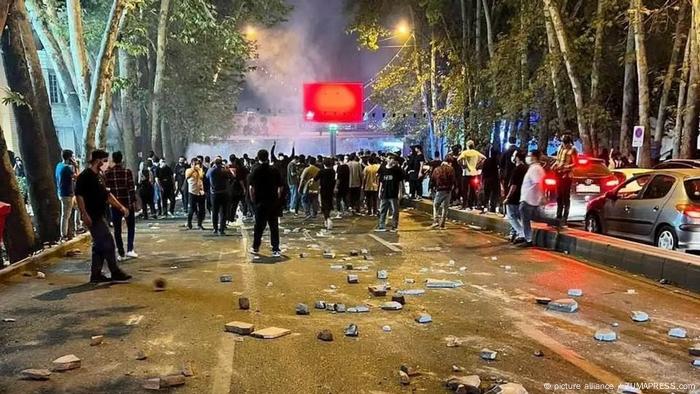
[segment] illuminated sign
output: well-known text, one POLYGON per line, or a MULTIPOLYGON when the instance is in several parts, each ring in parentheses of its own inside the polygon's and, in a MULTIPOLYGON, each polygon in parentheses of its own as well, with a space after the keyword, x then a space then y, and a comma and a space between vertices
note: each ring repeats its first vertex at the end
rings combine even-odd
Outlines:
POLYGON ((304 121, 320 123, 359 123, 363 121, 363 83, 306 83, 303 90, 304 114, 304 121))

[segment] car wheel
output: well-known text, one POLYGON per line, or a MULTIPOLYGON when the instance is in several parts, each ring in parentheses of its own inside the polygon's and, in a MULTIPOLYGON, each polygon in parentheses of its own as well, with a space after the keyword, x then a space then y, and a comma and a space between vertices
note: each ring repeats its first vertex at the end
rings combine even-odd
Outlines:
POLYGON ((602 228, 600 219, 598 215, 594 213, 589 213, 591 214, 587 214, 585 221, 585 230, 589 232, 601 234, 602 232, 602 228))
POLYGON ((662 249, 669 250, 675 250, 678 245, 678 239, 676 234, 674 230, 669 226, 662 226, 657 233, 655 242, 656 246, 662 249))

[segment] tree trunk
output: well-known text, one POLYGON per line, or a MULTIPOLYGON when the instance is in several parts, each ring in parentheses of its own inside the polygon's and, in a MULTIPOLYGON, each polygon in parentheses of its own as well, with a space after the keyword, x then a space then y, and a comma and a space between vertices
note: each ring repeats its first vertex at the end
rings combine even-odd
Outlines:
POLYGON ((638 85, 639 125, 645 127, 645 133, 638 164, 642 168, 651 168, 652 164, 651 151, 651 136, 649 90, 648 71, 645 42, 645 33, 642 18, 642 0, 631 0, 630 7, 632 25, 634 29, 636 57, 638 85))
POLYGON ((100 104, 105 91, 111 86, 112 79, 109 75, 109 71, 114 53, 118 33, 121 25, 121 21, 125 16, 126 12, 125 8, 125 0, 114 0, 105 30, 103 36, 99 55, 97 59, 97 64, 92 82, 92 86, 85 125, 84 136, 85 153, 87 157, 95 148, 99 116, 100 104))
MULTIPOLYGON (((681 138, 688 87, 688 83, 690 71, 690 63, 691 45, 693 41, 692 35, 689 35, 686 41, 683 64, 682 64, 678 94, 676 117, 673 134, 673 150, 672 157, 676 159, 680 158, 681 148, 681 138)), ((690 30, 692 32, 692 26, 690 30)))
POLYGON ((162 98, 163 78, 163 74, 165 71, 165 51, 167 35, 167 26, 170 4, 170 0, 161 0, 159 16, 157 39, 156 64, 153 89, 151 117, 151 144, 154 151, 160 156, 166 152, 162 152, 161 146, 158 142, 159 135, 164 139, 162 135, 160 135, 162 118, 160 106, 162 98))
POLYGON ((700 109, 700 86, 700 65, 698 61, 700 54, 700 42, 696 41, 698 26, 699 21, 695 20, 698 15, 694 7, 693 23, 690 53, 690 75, 688 85, 685 109, 683 112, 683 124, 681 134, 680 158, 695 158, 698 134, 698 117, 700 109))
POLYGON ((559 81, 559 77, 561 62, 560 55, 550 18, 548 17, 548 13, 546 13, 545 27, 546 27, 549 56, 549 67, 551 80, 557 115, 557 122, 560 132, 566 129, 561 90, 559 81))
POLYGON ((493 58, 495 49, 494 50, 493 34, 491 16, 491 12, 488 4, 488 0, 482 0, 486 24, 487 34, 487 46, 489 54, 489 58, 493 58))
POLYGON ((138 165, 137 158, 137 153, 135 137, 135 124, 134 120, 135 114, 135 110, 133 100, 135 96, 135 64, 134 59, 127 54, 124 50, 120 49, 118 58, 119 62, 119 76, 130 82, 127 86, 126 91, 122 90, 120 94, 122 121, 122 136, 124 148, 125 165, 135 173, 136 173, 138 165))
MULTIPOLYGON (((599 92, 600 72, 603 50, 603 46, 605 27, 605 22, 607 6, 607 0, 598 0, 597 9, 594 24, 595 28, 593 57, 591 69, 591 89, 590 96, 591 100, 589 106, 599 107, 599 92)), ((591 135, 592 150, 597 155, 599 152, 599 137, 597 131, 597 122, 596 115, 593 115, 590 120, 589 128, 591 135)))
POLYGON ((655 142, 661 144, 664 134, 666 115, 666 108, 668 105, 668 101, 675 75, 675 72, 678 67, 678 60, 680 56, 680 52, 687 40, 685 21, 687 16, 688 4, 686 0, 681 1, 675 32, 672 51, 670 61, 664 79, 661 97, 657 115, 657 120, 654 135, 655 142))
MULTIPOLYGON (((520 54, 520 62, 519 66, 521 79, 520 82, 520 89, 526 98, 527 97, 526 93, 529 89, 528 51, 528 37, 525 16, 525 0, 521 2, 520 25, 520 39, 521 41, 519 50, 520 54)), ((521 130, 521 146, 527 148, 530 136, 530 116, 529 103, 525 100, 523 100, 522 112, 523 126, 521 130)))
POLYGON ((477 71, 481 66, 481 9, 482 1, 476 0, 475 28, 475 55, 477 71))
POLYGON ((550 19, 559 45, 559 49, 565 64, 569 78, 574 98, 577 115, 577 122, 580 136, 583 142, 584 148, 584 152, 590 154, 592 151, 591 139, 589 134, 585 117, 585 107, 583 89, 579 78, 575 70, 568 40, 565 32, 563 23, 558 9, 554 7, 551 0, 544 0, 545 6, 545 13, 549 13, 549 16, 544 15, 550 19))
POLYGON ((114 77, 114 71, 116 60, 114 55, 110 61, 110 64, 106 76, 106 86, 102 95, 98 118, 96 134, 96 141, 98 148, 103 149, 107 148, 108 133, 109 121, 112 109, 112 88, 114 77))
MULTIPOLYGON (((91 89, 90 74, 87 51, 84 38, 85 36, 82 20, 82 12, 80 0, 66 0, 66 10, 68 25, 68 32, 71 56, 74 69, 75 81, 76 88, 81 105, 81 110, 84 123, 86 123, 89 109, 89 97, 91 89)), ((85 156, 89 155, 91 151, 86 151, 85 156)))
POLYGON ((624 156, 631 153, 632 125, 632 120, 634 108, 634 92, 636 76, 636 65, 635 67, 636 58, 634 36, 634 29, 630 19, 628 30, 625 58, 625 65, 623 89, 623 98, 620 137, 620 150, 624 156))
POLYGON ((161 134, 163 141, 163 153, 164 157, 169 164, 176 162, 176 159, 173 147, 172 137, 171 133, 170 126, 164 117, 161 122, 161 134))
MULTIPOLYGON (((50 118, 50 108, 47 101, 42 101, 37 88, 31 83, 36 81, 36 68, 41 77, 34 40, 26 13, 23 0, 14 0, 8 20, 8 30, 3 44, 6 66, 14 72, 7 74, 8 84, 11 90, 23 95, 28 104, 15 107, 16 122, 19 128, 19 142, 21 155, 27 165, 25 169, 28 183, 29 194, 34 211, 38 233, 42 242, 53 242, 59 238, 59 204, 56 194, 56 187, 53 174, 53 163, 50 159, 46 138, 46 123, 44 113, 50 118)), ((42 87, 45 99, 45 86, 42 87)), ((53 132, 52 126, 49 132, 53 132)))

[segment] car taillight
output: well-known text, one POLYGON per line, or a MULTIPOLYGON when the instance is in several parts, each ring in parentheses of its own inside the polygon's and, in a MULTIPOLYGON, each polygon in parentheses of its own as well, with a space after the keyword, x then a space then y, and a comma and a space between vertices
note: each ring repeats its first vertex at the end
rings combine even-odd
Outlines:
POLYGON ((579 158, 578 160, 578 164, 581 165, 587 165, 589 162, 589 160, 584 158, 579 158))
POLYGON ((480 179, 478 177, 474 177, 472 180, 472 183, 474 186, 478 186, 480 182, 480 179))
POLYGON ((544 180, 544 184, 551 187, 556 186, 557 182, 556 179, 552 178, 545 178, 544 180))
POLYGON ((677 210, 686 216, 687 216, 694 219, 700 219, 700 207, 699 205, 687 204, 680 204, 676 206, 677 210))
POLYGON ((610 187, 614 187, 620 184, 618 179, 612 179, 605 182, 605 186, 610 187))

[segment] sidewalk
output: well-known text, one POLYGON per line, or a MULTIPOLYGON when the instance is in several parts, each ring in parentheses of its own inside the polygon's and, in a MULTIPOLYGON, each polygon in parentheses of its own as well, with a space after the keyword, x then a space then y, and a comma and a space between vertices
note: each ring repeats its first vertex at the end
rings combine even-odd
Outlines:
POLYGON ((0 270, 0 281, 4 280, 26 271, 35 271, 40 265, 44 264, 52 258, 56 258, 65 257, 66 253, 74 249, 80 249, 86 246, 91 239, 90 234, 87 232, 76 236, 70 240, 44 249, 37 253, 1 269, 0 270))
MULTIPOLYGON (((574 229, 567 229, 560 232, 543 224, 535 223, 533 227, 533 242, 536 246, 566 253, 579 259, 611 267, 634 274, 638 274, 653 280, 666 282, 691 291, 700 293, 700 256, 674 251, 666 251, 653 246, 574 229)), ((451 208, 447 217, 484 229, 504 234, 510 233, 510 226, 506 219, 496 215, 458 210, 451 208)), ((418 210, 432 214, 432 202, 428 200, 403 202, 408 206, 412 206, 418 210)))

